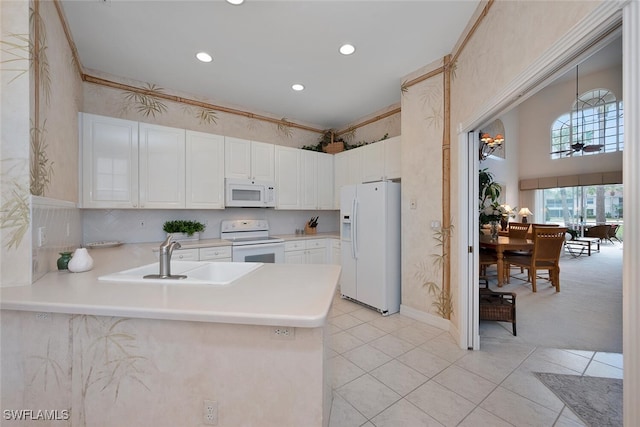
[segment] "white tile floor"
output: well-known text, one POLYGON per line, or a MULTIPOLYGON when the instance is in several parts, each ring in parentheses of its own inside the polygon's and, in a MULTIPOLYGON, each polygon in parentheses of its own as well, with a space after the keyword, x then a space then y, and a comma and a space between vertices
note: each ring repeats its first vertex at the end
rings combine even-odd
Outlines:
POLYGON ((375 311, 336 296, 329 319, 331 336, 329 340, 333 398, 330 426, 334 427, 495 426, 580 426, 584 425, 561 401, 534 376, 532 372, 544 372, 622 378, 622 355, 587 351, 538 348, 488 338, 481 340, 481 351, 460 350, 447 332, 399 314, 383 317, 375 311))

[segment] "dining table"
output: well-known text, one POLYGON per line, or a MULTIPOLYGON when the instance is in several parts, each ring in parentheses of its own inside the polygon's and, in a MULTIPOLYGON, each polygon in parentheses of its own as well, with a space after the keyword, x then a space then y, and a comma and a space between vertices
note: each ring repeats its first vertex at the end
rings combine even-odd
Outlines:
POLYGON ((525 238, 515 238, 507 236, 499 236, 494 239, 489 235, 480 235, 479 246, 486 249, 493 250, 496 252, 497 262, 497 273, 498 287, 502 287, 505 281, 504 272, 504 264, 503 260, 505 251, 522 251, 533 250, 534 244, 533 240, 525 238))

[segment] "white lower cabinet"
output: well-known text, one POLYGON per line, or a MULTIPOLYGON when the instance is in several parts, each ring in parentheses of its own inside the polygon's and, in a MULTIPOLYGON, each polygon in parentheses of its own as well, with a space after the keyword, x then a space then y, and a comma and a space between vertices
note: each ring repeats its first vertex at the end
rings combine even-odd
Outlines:
POLYGON ((340 265, 341 265, 341 243, 339 239, 329 239, 329 240, 331 244, 331 254, 330 261, 331 259, 331 264, 340 265))
POLYGON ((199 260, 202 261, 232 262, 232 250, 231 246, 221 246, 219 247, 207 247, 199 249, 199 260))
POLYGON ((172 255, 172 260, 179 261, 202 261, 225 262, 232 262, 232 250, 231 246, 217 246, 213 247, 194 248, 186 249, 175 249, 172 255))
POLYGON ((304 240, 285 241, 285 263, 294 264, 323 264, 327 262, 326 245, 326 239, 304 239, 304 240))
POLYGON ((199 261, 199 249, 195 248, 196 249, 183 249, 175 250, 172 255, 171 259, 174 261, 199 261))

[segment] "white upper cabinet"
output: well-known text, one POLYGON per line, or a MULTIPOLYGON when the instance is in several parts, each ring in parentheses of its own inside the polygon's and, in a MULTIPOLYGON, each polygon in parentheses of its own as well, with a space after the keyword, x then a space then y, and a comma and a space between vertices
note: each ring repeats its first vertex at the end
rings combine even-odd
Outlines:
POLYGON ((318 162, 317 171, 318 169, 317 178, 317 201, 318 209, 325 210, 330 210, 334 209, 334 155, 322 153, 317 153, 318 162))
POLYGON ((377 142, 355 149, 360 152, 362 164, 362 182, 366 182, 379 181, 384 179, 385 153, 383 142, 377 142))
POLYGON ((140 208, 185 208, 185 130, 163 126, 139 123, 139 168, 140 208))
POLYGON ((340 194, 342 185, 347 185, 347 161, 346 152, 342 152, 334 155, 334 186, 333 197, 334 201, 333 203, 334 209, 340 209, 340 194))
POLYGON ((81 206, 87 208, 138 208, 138 123, 133 121, 81 113, 80 117, 81 129, 81 156, 82 179, 81 186, 81 206))
POLYGON ((247 179, 251 179, 259 181, 274 181, 275 177, 275 156, 274 145, 260 142, 231 137, 225 137, 225 162, 224 166, 225 174, 225 178, 247 179))
POLYGON ((196 209, 224 209, 224 182, 225 140, 224 136, 186 130, 186 196, 185 207, 196 209))
POLYGON ((276 146, 275 149, 277 205, 275 206, 279 209, 299 209, 301 192, 300 187, 300 165, 301 159, 300 152, 301 150, 289 147, 280 146, 276 146))
POLYGON ((275 181, 275 146, 272 144, 260 142, 252 141, 251 148, 251 163, 252 179, 260 181, 275 181))
POLYGON ((276 158, 277 209, 294 209, 316 210, 323 209, 334 210, 333 190, 333 155, 305 150, 281 146, 275 146, 276 158))
POLYGON ((401 152, 402 148, 401 140, 401 136, 396 136, 383 141, 384 145, 385 173, 386 179, 401 179, 401 152))
POLYGON ((362 147, 341 152, 334 155, 334 171, 335 183, 334 187, 335 195, 334 201, 336 210, 339 208, 340 194, 341 187, 345 185, 357 184, 363 182, 362 177, 362 167, 363 163, 361 153, 362 147))
POLYGON ((362 160, 362 182, 366 182, 395 179, 401 178, 401 163, 400 159, 401 151, 401 140, 400 136, 391 138, 373 143, 357 149, 361 152, 362 160))
POLYGON ((318 198, 318 153, 313 151, 303 150, 298 150, 301 157, 300 166, 300 189, 300 204, 299 208, 304 209, 313 210, 318 208, 317 202, 318 198))

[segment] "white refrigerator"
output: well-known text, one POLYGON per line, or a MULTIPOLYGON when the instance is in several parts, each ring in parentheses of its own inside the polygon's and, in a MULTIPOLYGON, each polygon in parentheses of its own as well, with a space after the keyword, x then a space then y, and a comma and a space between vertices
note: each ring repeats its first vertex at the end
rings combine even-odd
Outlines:
POLYGON ((400 311, 401 254, 400 223, 400 183, 382 181, 362 184, 344 186, 341 190, 340 218, 341 226, 341 255, 342 259, 341 290, 342 296, 372 307, 386 316, 400 311))

